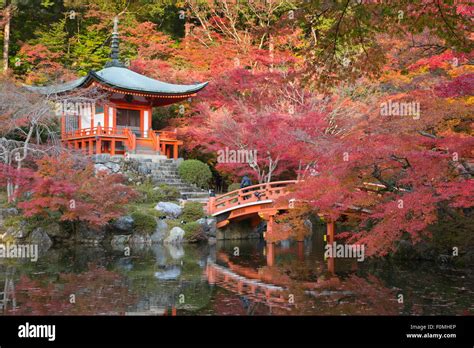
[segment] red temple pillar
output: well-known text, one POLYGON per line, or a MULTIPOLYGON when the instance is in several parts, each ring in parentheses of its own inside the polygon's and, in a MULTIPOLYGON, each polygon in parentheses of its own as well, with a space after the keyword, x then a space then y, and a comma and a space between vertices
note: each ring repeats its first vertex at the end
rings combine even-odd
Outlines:
POLYGON ((102 153, 101 148, 101 144, 102 146, 100 139, 101 138, 97 138, 95 142, 95 153, 98 154, 102 153))
POLYGON ((116 141, 117 140, 113 139, 111 141, 111 147, 110 152, 111 156, 114 156, 115 154, 116 141))
POLYGON ((178 146, 179 145, 175 144, 173 146, 173 157, 174 159, 178 159, 178 146))

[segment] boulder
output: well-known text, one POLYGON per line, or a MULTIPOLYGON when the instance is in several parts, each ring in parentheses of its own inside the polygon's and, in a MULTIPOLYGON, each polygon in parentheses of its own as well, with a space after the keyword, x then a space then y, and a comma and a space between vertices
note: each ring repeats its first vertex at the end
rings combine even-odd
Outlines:
POLYGON ((106 164, 105 162, 105 167, 107 167, 113 173, 118 173, 120 171, 121 167, 118 163, 108 162, 106 164))
POLYGON ((146 175, 150 174, 151 173, 151 169, 144 165, 140 165, 137 170, 139 174, 146 175))
POLYGON ((110 227, 115 230, 121 233, 125 232, 129 232, 132 233, 134 222, 133 218, 131 216, 127 215, 128 216, 123 216, 116 219, 112 222, 111 221, 110 227))
POLYGON ((8 227, 6 231, 6 235, 4 236, 10 236, 15 239, 22 239, 27 237, 29 233, 28 229, 27 228, 27 224, 25 221, 21 221, 18 227, 8 227))
POLYGON ((178 205, 174 203, 168 202, 160 202, 155 206, 155 210, 163 212, 166 216, 168 218, 176 218, 181 215, 182 211, 182 208, 178 205))
POLYGON ((165 238, 164 243, 167 244, 177 244, 182 243, 185 233, 185 232, 182 228, 178 227, 174 227, 169 231, 169 235, 165 238))
POLYGON ((207 237, 216 237, 216 233, 217 229, 216 224, 216 219, 212 218, 202 218, 195 221, 202 226, 204 232, 207 237))
POLYGON ((157 225, 155 231, 151 236, 151 242, 154 243, 161 243, 165 238, 166 234, 168 230, 168 226, 166 222, 164 220, 158 219, 157 220, 157 225))
POLYGON ((76 231, 75 239, 80 242, 84 242, 97 244, 98 243, 104 239, 106 233, 105 228, 93 228, 84 223, 80 223, 76 231))
POLYGON ((11 216, 15 216, 19 214, 18 210, 16 208, 12 207, 13 208, 1 208, 0 211, 0 218, 6 218, 11 216))
POLYGON ((121 163, 123 161, 123 157, 118 155, 113 155, 115 156, 111 156, 109 161, 115 163, 121 163))
POLYGON ((58 223, 53 223, 55 222, 51 223, 46 227, 45 228, 46 233, 51 237, 56 237, 54 238, 65 236, 66 234, 58 223))
POLYGON ((43 228, 39 227, 32 231, 29 238, 30 238, 30 243, 32 244, 36 244, 40 250, 47 250, 51 247, 52 243, 52 240, 44 230, 43 228))
POLYGON ((112 172, 111 171, 111 170, 103 164, 99 163, 100 164, 96 164, 94 165, 95 171, 96 173, 100 171, 112 172))

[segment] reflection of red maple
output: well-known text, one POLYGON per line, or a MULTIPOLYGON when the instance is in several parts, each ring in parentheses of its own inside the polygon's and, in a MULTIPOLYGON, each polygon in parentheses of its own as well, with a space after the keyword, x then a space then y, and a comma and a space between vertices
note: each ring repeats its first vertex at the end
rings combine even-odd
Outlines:
POLYGON ((124 313, 129 305, 133 304, 136 298, 130 294, 124 279, 119 275, 104 268, 90 265, 86 272, 75 274, 71 273, 67 274, 63 273, 59 274, 59 279, 54 283, 45 278, 32 279, 23 275, 16 285, 16 291, 17 307, 15 311, 10 310, 8 314, 23 315, 82 315, 115 314, 124 313), (75 303, 70 303, 71 295, 75 295, 75 303))

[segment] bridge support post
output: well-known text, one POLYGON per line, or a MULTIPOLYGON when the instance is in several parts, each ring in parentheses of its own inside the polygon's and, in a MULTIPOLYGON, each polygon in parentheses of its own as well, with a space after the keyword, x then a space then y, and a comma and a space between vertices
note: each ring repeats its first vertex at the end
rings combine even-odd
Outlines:
POLYGON ((275 249, 275 244, 273 243, 267 243, 266 246, 266 256, 267 266, 274 266, 275 256, 275 252, 274 247, 275 249))
POLYGON ((214 213, 213 209, 215 201, 216 198, 211 196, 208 201, 207 206, 207 215, 212 215, 214 213))
POLYGON ((270 236, 272 236, 274 226, 274 216, 269 214, 267 222, 267 226, 265 236, 265 240, 267 243, 273 243, 273 240, 272 242, 270 238, 270 242, 268 240, 270 236))
POLYGON ((328 221, 327 224, 327 243, 332 245, 334 241, 335 226, 335 222, 333 221, 328 221))

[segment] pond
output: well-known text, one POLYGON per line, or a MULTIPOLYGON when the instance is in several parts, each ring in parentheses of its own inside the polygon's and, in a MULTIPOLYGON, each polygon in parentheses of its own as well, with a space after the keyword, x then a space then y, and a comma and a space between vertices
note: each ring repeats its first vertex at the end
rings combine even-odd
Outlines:
POLYGON ((131 249, 129 255, 123 251, 86 246, 50 249, 36 261, 4 259, 0 261, 0 311, 4 315, 259 315, 470 315, 474 313, 473 298, 474 281, 472 270, 448 267, 430 262, 396 262, 392 260, 380 260, 333 259, 324 257, 324 240, 316 232, 312 239, 302 242, 283 242, 268 248, 262 240, 236 240, 218 241, 216 245, 152 246, 131 249))

